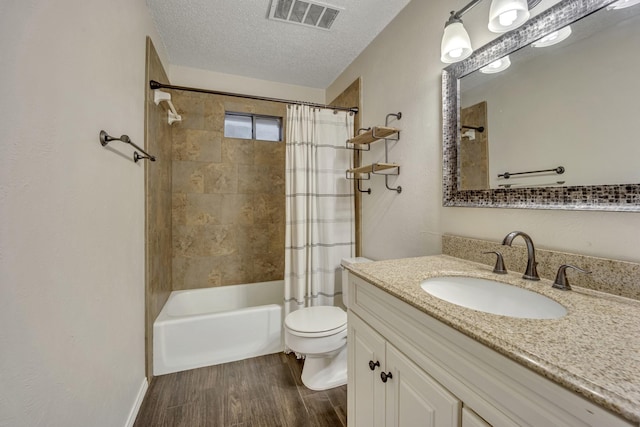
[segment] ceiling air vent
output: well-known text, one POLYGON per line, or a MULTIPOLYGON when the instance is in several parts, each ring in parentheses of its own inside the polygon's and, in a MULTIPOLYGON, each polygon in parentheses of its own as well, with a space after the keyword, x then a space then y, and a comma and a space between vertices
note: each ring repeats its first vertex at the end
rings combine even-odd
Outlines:
POLYGON ((269 19, 313 27, 321 29, 329 30, 340 12, 341 8, 316 2, 297 0, 272 0, 269 15, 269 19))

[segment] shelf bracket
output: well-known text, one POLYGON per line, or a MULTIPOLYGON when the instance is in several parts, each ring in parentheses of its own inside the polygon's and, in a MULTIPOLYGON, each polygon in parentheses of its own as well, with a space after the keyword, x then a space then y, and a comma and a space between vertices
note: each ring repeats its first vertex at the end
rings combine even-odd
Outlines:
MULTIPOLYGON (((385 162, 388 162, 388 146, 387 144, 389 140, 394 141, 398 141, 400 138, 400 132, 398 132, 396 138, 384 138, 385 144, 385 162)), ((385 174, 385 185, 387 189, 391 191, 396 191, 399 195, 402 191, 402 187, 398 186, 394 188, 390 187, 388 183, 388 178, 390 174, 385 174)), ((402 116, 402 112, 396 113, 389 113, 385 118, 385 126, 388 126, 389 118, 394 116, 397 120, 401 120, 402 116)), ((395 175, 400 175, 400 168, 398 165, 397 172, 395 175)))
POLYGON ((360 184, 362 180, 357 180, 357 190, 362 193, 364 193, 371 194, 372 192, 371 188, 364 190, 360 188, 360 184))
POLYGON ((402 187, 400 186, 394 187, 396 188, 389 187, 388 180, 388 176, 390 175, 386 175, 385 178, 385 185, 388 190, 395 191, 399 194, 402 192, 402 187))
POLYGON ((400 186, 399 186, 395 188, 390 187, 388 181, 389 176, 396 176, 400 175, 400 166, 395 167, 395 173, 391 172, 392 173, 382 173, 376 172, 375 165, 374 163, 373 167, 372 174, 379 175, 384 175, 385 177, 385 185, 387 189, 391 191, 396 191, 399 195, 402 191, 402 187, 400 186))
MULTIPOLYGON (((372 147, 368 144, 364 146, 367 148, 359 148, 357 147, 362 147, 362 145, 353 144, 348 142, 351 140, 347 140, 345 143, 346 148, 349 149, 357 151, 370 151, 372 147)), ((369 131, 373 128, 369 127, 367 128, 362 128, 358 129, 356 133, 359 134, 364 131, 365 132, 369 131)))
POLYGON ((346 171, 346 179, 351 180, 356 180, 357 182, 357 190, 362 193, 364 193, 371 194, 372 190, 370 188, 365 190, 360 188, 360 182, 366 180, 370 180, 371 173, 361 174, 358 175, 366 175, 366 178, 362 177, 363 176, 358 177, 354 176, 357 175, 352 173, 351 177, 349 171, 346 171))

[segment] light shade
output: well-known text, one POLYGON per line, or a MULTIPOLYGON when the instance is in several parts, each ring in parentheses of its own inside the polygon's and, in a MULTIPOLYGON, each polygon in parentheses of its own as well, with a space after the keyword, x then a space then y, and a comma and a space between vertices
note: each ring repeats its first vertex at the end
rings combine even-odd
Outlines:
POLYGON ((622 9, 633 6, 639 3, 640 3, 640 0, 620 0, 618 1, 613 3, 607 7, 607 10, 611 10, 622 9))
POLYGON ((529 18, 530 15, 528 7, 528 2, 525 0, 493 0, 490 7, 489 22, 488 27, 491 32, 500 33, 509 31, 518 27, 525 23, 529 18))
POLYGON ((559 43, 563 41, 569 37, 572 33, 571 26, 569 25, 557 31, 551 33, 542 38, 536 42, 532 43, 532 47, 541 48, 551 46, 559 43))
POLYGON ((479 70, 481 73, 490 74, 498 73, 507 69, 511 64, 509 56, 508 55, 504 57, 492 62, 479 70))
POLYGON ((452 22, 445 27, 441 45, 441 61, 445 63, 452 63, 460 61, 470 56, 473 51, 468 33, 461 22, 452 22))

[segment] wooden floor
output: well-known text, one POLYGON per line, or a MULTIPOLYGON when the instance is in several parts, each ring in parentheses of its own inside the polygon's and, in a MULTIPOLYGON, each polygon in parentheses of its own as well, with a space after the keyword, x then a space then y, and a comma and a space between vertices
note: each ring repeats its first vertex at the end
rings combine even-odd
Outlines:
POLYGON ((250 427, 259 426, 346 427, 346 386, 320 392, 314 392, 304 387, 299 379, 303 363, 292 354, 279 353, 261 357, 155 377, 151 383, 133 427, 159 426, 168 427, 233 426, 250 427))

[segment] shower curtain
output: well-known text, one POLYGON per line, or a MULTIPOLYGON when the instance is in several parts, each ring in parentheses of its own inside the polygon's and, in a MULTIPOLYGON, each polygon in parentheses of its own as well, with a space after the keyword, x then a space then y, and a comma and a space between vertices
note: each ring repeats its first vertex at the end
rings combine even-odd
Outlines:
POLYGON ((290 104, 287 109, 286 167, 285 301, 285 315, 299 308, 321 305, 334 305, 334 297, 341 293, 340 262, 342 258, 355 256, 355 234, 353 181, 347 180, 345 172, 353 162, 353 151, 346 148, 345 141, 353 137, 354 129, 352 113, 290 104))

